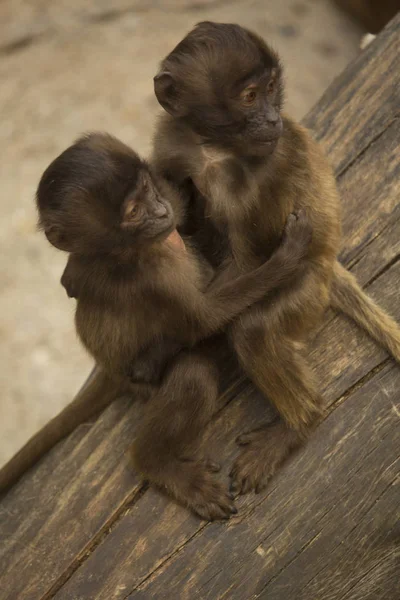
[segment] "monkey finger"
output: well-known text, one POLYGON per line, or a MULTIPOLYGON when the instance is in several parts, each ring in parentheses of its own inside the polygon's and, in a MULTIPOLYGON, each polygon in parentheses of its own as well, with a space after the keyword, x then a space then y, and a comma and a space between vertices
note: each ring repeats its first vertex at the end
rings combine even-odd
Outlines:
POLYGON ((240 496, 248 493, 254 488, 252 481, 250 477, 244 477, 241 482, 240 496))
POLYGON ((211 472, 216 473, 220 471, 221 469, 221 465, 218 463, 208 459, 207 458, 204 462, 206 468, 211 472))
POLYGON ((242 476, 238 473, 236 469, 233 475, 231 475, 231 479, 232 479, 230 487, 230 491, 235 494, 236 498, 237 497, 243 494, 243 488, 245 484, 246 478, 242 476))
POLYGON ((235 479, 234 479, 232 480, 231 480, 229 488, 230 495, 233 501, 238 495, 238 491, 239 491, 238 485, 235 479))
POLYGON ((229 491, 234 500, 239 494, 240 492, 240 486, 238 482, 236 469, 233 467, 229 475, 230 479, 229 491))
POLYGON ((286 229, 287 229, 294 225, 297 221, 297 217, 296 213, 290 213, 287 218, 286 223, 286 229))
POLYGON ((247 432, 249 433, 244 433, 240 435, 236 438, 236 443, 240 446, 242 446, 247 445, 251 443, 251 432, 247 432))

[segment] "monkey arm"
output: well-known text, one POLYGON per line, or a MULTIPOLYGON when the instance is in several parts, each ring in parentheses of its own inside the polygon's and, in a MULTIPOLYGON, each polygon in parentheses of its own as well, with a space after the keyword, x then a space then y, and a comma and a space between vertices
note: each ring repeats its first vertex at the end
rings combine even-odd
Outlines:
POLYGON ((306 256, 311 236, 311 226, 306 217, 304 211, 298 217, 290 215, 287 222, 283 241, 270 259, 257 269, 243 274, 230 281, 224 281, 219 284, 218 279, 214 280, 213 285, 198 300, 196 308, 198 329, 190 342, 194 343, 215 333, 234 319, 247 308, 271 292, 284 285, 296 276, 301 275, 306 268, 307 262, 302 260, 306 256))
POLYGON ((160 381, 166 367, 172 359, 183 346, 177 342, 166 338, 156 339, 149 344, 145 349, 140 352, 130 368, 129 377, 132 383, 149 383, 153 384, 160 381))

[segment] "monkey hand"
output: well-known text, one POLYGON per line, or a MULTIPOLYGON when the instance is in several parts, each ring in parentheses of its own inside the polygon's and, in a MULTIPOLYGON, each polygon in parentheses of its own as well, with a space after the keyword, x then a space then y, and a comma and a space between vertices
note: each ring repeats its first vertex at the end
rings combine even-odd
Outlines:
POLYGON ((285 226, 283 238, 280 248, 285 256, 285 260, 293 259, 298 262, 308 254, 308 252, 312 237, 312 226, 306 214, 305 210, 301 209, 296 213, 289 214, 285 226))

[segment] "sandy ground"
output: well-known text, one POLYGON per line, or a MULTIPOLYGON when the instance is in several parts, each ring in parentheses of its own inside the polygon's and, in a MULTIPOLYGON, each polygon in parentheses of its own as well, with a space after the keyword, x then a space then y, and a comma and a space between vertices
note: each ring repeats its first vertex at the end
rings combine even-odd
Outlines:
POLYGON ((300 119, 319 97, 327 86, 359 50, 360 31, 326 0, 171 0, 167 1, 125 0, 3 0, 0 4, 0 144, 3 149, 0 167, 1 213, 0 260, 0 464, 7 460, 29 437, 70 400, 89 372, 91 361, 77 342, 73 324, 74 301, 68 300, 59 282, 66 256, 50 247, 42 234, 36 233, 36 216, 33 198, 40 175, 49 162, 83 131, 98 129, 107 130, 145 154, 149 150, 154 117, 158 109, 152 90, 152 79, 159 61, 195 23, 204 20, 237 22, 258 32, 278 49, 286 66, 287 86, 287 111, 300 119))

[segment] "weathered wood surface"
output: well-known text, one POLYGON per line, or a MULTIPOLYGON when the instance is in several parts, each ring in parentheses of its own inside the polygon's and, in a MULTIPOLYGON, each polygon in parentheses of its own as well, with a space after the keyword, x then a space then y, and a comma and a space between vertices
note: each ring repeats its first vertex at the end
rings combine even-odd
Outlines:
MULTIPOLYGON (((292 458, 263 494, 247 496, 238 502, 239 514, 228 523, 206 524, 152 489, 142 485, 129 466, 126 451, 133 439, 141 409, 127 398, 116 401, 92 424, 84 425, 51 452, 2 499, 0 506, 0 600, 151 599, 215 599, 244 600, 254 598, 273 600, 396 600, 400 597, 398 572, 400 567, 400 370, 386 354, 346 319, 329 313, 313 345, 312 356, 330 412, 305 449, 292 458)), ((400 199, 399 110, 400 58, 398 51, 400 21, 398 17, 334 83, 305 121, 326 147, 337 173, 343 200, 344 243, 342 258, 373 296, 399 320, 400 242, 400 199)), ((230 382, 218 414, 207 430, 205 442, 213 455, 223 462, 226 474, 236 451, 234 436, 266 416, 265 404, 247 381, 233 379, 229 366, 230 382)))

